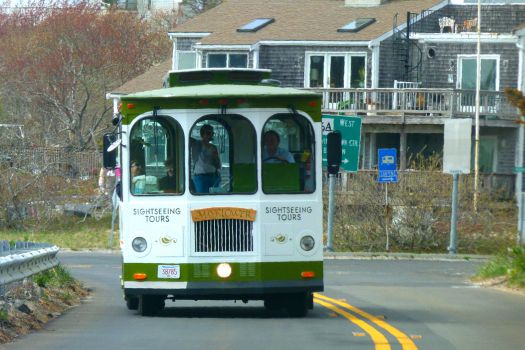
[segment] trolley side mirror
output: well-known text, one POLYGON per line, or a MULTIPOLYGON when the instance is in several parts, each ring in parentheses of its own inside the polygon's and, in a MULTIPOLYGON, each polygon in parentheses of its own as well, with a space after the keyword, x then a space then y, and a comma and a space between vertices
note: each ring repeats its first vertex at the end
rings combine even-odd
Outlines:
POLYGON ((342 154, 341 133, 338 131, 334 131, 327 134, 327 169, 329 174, 333 175, 338 173, 342 158, 342 154))
POLYGON ((121 143, 121 139, 115 139, 115 134, 109 133, 108 134, 104 134, 103 139, 103 164, 104 168, 115 168, 116 164, 117 152, 118 147, 121 143))

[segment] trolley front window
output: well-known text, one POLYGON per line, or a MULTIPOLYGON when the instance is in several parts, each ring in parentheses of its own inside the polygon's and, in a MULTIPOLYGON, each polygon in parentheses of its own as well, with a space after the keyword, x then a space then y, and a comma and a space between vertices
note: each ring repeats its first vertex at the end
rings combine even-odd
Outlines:
POLYGON ((264 126, 261 139, 262 171, 262 182, 263 192, 268 194, 289 193, 311 193, 315 191, 315 154, 314 133, 311 124, 304 116, 297 114, 277 114, 268 119, 264 126))
POLYGON ((191 127, 189 144, 190 154, 190 188, 192 193, 197 195, 210 194, 254 194, 257 189, 256 144, 255 129, 249 120, 239 115, 209 115, 200 119, 191 127))
POLYGON ((182 194, 184 190, 184 136, 180 125, 171 118, 163 116, 145 118, 136 123, 131 131, 130 154, 130 190, 133 195, 148 195, 182 194))

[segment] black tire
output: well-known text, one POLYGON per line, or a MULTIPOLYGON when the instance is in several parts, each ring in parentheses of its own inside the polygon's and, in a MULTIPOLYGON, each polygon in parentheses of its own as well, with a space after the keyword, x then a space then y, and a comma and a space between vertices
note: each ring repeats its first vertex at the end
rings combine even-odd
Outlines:
POLYGON ((293 294, 289 296, 288 301, 286 308, 288 313, 291 317, 304 317, 307 315, 308 311, 310 305, 309 300, 310 293, 299 293, 297 294, 293 294))
POLYGON ((268 298, 264 300, 264 306, 266 310, 271 311, 277 311, 283 308, 284 305, 283 304, 282 300, 281 300, 276 297, 268 297, 268 298))
POLYGON ((127 295, 125 296, 126 304, 127 308, 130 310, 137 310, 139 306, 139 298, 135 296, 131 296, 127 295))
POLYGON ((144 295, 139 298, 138 312, 142 316, 154 316, 164 308, 165 304, 165 300, 164 296, 152 295, 144 295))

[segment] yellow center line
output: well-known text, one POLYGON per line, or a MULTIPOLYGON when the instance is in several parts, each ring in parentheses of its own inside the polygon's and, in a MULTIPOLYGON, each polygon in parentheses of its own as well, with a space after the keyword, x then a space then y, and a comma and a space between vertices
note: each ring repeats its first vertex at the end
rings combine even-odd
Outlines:
POLYGON ((314 298, 314 302, 319 304, 343 316, 369 334, 373 341, 375 346, 375 350, 392 350, 386 337, 376 329, 370 325, 366 322, 347 312, 333 305, 323 301, 314 298))
POLYGON ((347 303, 334 299, 325 296, 317 293, 313 293, 316 298, 325 300, 343 307, 360 315, 366 318, 380 327, 384 329, 393 335, 397 339, 403 350, 418 350, 418 349, 414 342, 405 334, 396 328, 392 326, 383 320, 366 312, 355 307, 347 303))

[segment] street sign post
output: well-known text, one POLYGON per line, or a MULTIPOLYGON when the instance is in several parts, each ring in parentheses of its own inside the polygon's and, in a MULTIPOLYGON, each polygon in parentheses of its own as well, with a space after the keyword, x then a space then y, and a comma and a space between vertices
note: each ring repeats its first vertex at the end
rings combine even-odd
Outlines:
POLYGON ((378 168, 379 172, 378 177, 378 183, 386 183, 397 182, 397 149, 378 149, 378 168))
POLYGON ((397 149, 378 149, 378 183, 385 183, 385 220, 386 242, 386 251, 389 251, 389 217, 388 194, 388 183, 397 182, 397 149))
POLYGON ((472 123, 472 119, 451 119, 445 120, 444 127, 443 165, 443 172, 451 174, 469 174, 471 165, 471 143, 472 123))
POLYGON ((457 250, 457 215, 459 196, 458 188, 459 174, 470 174, 471 137, 472 131, 472 120, 468 118, 466 119, 450 119, 445 121, 444 126, 443 169, 443 173, 448 173, 453 175, 453 184, 451 210, 450 243, 448 248, 449 254, 455 254, 457 250))
POLYGON ((342 150, 341 169, 348 172, 357 172, 361 137, 361 117, 344 116, 324 115, 322 118, 322 129, 323 133, 322 138, 323 150, 322 156, 323 168, 327 168, 327 133, 334 131, 339 131, 341 135, 342 150))

